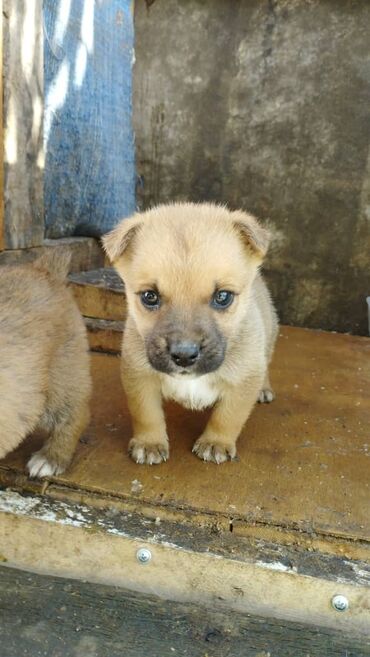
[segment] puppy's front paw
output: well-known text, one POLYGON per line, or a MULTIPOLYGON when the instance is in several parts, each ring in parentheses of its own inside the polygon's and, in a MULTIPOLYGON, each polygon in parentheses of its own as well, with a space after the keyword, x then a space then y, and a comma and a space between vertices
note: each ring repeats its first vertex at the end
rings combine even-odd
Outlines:
POLYGON ((199 458, 205 461, 210 461, 219 464, 228 460, 233 460, 236 456, 236 448, 235 444, 225 443, 220 436, 215 435, 213 436, 201 436, 195 443, 192 450, 199 458))
POLYGON ((169 453, 168 441, 161 441, 160 438, 156 440, 149 440, 144 437, 138 437, 136 438, 132 438, 129 443, 129 454, 134 461, 139 464, 158 464, 164 461, 168 461, 169 453))
POLYGON ((258 398, 258 402, 261 403, 268 403, 272 402, 275 398, 275 394, 273 390, 270 388, 263 388, 260 392, 258 398))
POLYGON ((50 459, 48 459, 42 449, 33 455, 27 464, 27 468, 30 478, 38 478, 56 475, 61 474, 65 468, 50 459))

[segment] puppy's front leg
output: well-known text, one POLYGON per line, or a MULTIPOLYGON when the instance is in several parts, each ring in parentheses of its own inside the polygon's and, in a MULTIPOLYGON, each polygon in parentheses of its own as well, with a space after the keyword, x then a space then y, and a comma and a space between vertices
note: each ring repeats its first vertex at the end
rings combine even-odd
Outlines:
POLYGON ((216 405, 208 422, 204 432, 194 444, 193 451, 198 457, 205 461, 212 461, 219 464, 236 456, 236 443, 243 426, 248 418, 256 402, 263 380, 263 372, 261 375, 257 374, 240 385, 229 385, 216 405))
POLYGON ((129 443, 129 452, 133 460, 141 464, 158 464, 168 459, 169 453, 168 440, 164 415, 162 407, 162 398, 160 385, 156 376, 149 375, 145 376, 132 371, 126 372, 122 370, 122 379, 133 424, 133 437, 129 443))

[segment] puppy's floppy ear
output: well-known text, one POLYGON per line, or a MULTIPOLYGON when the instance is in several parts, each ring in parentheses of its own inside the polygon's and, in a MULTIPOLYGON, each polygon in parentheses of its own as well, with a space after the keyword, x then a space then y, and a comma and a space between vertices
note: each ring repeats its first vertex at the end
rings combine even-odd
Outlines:
POLYGON ((135 215, 129 218, 124 219, 112 230, 104 236, 102 238, 103 247, 110 260, 112 263, 124 253, 131 243, 136 234, 139 230, 141 226, 141 221, 139 216, 135 215))
POLYGON ((242 211, 236 211, 231 213, 235 229, 237 230, 241 238, 252 255, 262 260, 267 252, 270 239, 270 235, 269 231, 262 227, 255 217, 242 211))

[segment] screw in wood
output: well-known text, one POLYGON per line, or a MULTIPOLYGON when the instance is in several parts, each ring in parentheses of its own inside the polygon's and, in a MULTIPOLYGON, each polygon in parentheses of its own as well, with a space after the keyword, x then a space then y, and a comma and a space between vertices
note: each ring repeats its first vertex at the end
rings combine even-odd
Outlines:
POLYGON ((149 563, 152 557, 151 551, 149 549, 145 548, 141 548, 137 551, 136 555, 137 561, 141 564, 145 564, 149 563))
POLYGON ((347 611, 349 607, 349 602, 345 595, 337 594, 332 597, 331 604, 332 602, 332 607, 337 611, 342 612, 347 611))

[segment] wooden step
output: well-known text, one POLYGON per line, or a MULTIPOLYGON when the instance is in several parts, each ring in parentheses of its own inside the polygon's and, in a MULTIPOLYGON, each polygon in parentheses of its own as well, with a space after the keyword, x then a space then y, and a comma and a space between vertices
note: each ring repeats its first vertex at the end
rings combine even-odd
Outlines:
POLYGON ((208 608, 195 603, 183 603, 159 598, 155 596, 97 584, 24 572, 0 566, 0 639, 3 657, 35 657, 42 654, 52 656, 77 657, 196 657, 327 657, 370 657, 370 638, 356 637, 345 632, 315 627, 309 624, 285 622, 259 617, 222 608, 208 608))
POLYGON ((96 270, 82 272, 69 275, 69 283, 85 321, 87 327, 90 347, 92 351, 101 351, 111 353, 118 353, 121 347, 122 333, 126 316, 126 300, 124 290, 124 284, 113 268, 101 268, 96 270))
POLYGON ((272 404, 256 406, 238 441, 238 460, 218 466, 198 460, 190 450, 204 427, 208 413, 193 413, 173 404, 165 405, 171 450, 169 462, 156 466, 135 465, 126 452, 132 426, 120 383, 120 359, 104 354, 92 354, 94 389, 91 424, 81 441, 69 472, 42 482, 26 478, 25 465, 32 452, 40 446, 41 436, 34 435, 0 464, 0 560, 12 567, 115 586, 189 604, 199 604, 216 609, 221 605, 232 611, 351 633, 352 637, 370 635, 370 506, 368 456, 370 340, 366 338, 282 327, 272 368, 272 381, 278 397, 272 404), (349 609, 343 613, 333 610, 332 599, 337 593, 348 597, 349 609), (151 552, 150 562, 141 564, 136 552, 143 547, 151 552))
POLYGON ((85 324, 87 328, 90 348, 91 351, 102 352, 114 354, 118 354, 121 349, 122 337, 124 325, 124 321, 119 321, 93 318, 89 317, 84 317, 85 324))
POLYGON ((96 270, 80 272, 69 276, 69 283, 83 316, 100 319, 109 320, 118 320, 122 321, 125 319, 126 311, 124 288, 124 284, 113 268, 102 268, 96 270))

